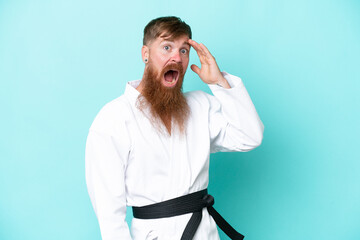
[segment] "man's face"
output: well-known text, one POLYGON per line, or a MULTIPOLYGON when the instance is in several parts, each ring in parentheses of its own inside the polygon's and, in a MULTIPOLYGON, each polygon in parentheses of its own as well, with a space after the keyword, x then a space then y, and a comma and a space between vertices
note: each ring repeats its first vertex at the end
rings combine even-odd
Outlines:
POLYGON ((186 42, 190 39, 186 34, 175 39, 167 39, 160 37, 150 43, 148 47, 149 53, 149 63, 157 75, 157 79, 159 79, 164 87, 172 88, 177 84, 178 80, 183 78, 189 63, 189 57, 190 45, 186 42))
POLYGON ((189 36, 182 36, 173 40, 165 39, 160 37, 153 41, 147 46, 143 46, 142 53, 144 59, 148 58, 143 77, 141 82, 137 89, 140 93, 138 100, 138 108, 142 110, 149 107, 152 114, 151 122, 157 127, 159 120, 163 123, 170 135, 173 128, 173 123, 179 127, 181 133, 184 133, 186 124, 189 114, 189 108, 185 97, 182 92, 182 84, 185 72, 189 62, 189 54, 190 46, 187 42, 189 36))

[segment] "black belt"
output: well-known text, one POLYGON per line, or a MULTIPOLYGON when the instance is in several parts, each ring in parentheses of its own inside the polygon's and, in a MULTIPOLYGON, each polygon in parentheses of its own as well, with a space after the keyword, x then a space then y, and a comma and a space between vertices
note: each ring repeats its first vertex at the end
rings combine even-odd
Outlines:
POLYGON ((232 240, 241 240, 245 237, 239 233, 225 221, 217 211, 212 207, 214 203, 214 198, 208 194, 207 189, 165 201, 145 206, 139 207, 132 207, 133 211, 133 217, 141 219, 151 219, 171 217, 189 213, 193 213, 189 221, 186 226, 181 238, 181 240, 189 240, 193 239, 193 238, 202 218, 202 209, 206 207, 209 213, 213 218, 222 231, 226 233, 232 240))

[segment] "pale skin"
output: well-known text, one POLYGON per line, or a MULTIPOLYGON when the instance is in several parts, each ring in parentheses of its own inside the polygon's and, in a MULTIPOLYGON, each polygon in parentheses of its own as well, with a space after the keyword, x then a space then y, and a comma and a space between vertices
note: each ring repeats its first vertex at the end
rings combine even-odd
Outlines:
POLYGON ((200 44, 195 41, 189 38, 188 42, 196 51, 199 57, 201 65, 201 68, 194 64, 191 65, 191 69, 198 75, 203 82, 207 84, 217 84, 225 88, 231 88, 226 79, 223 77, 214 57, 211 54, 205 45, 201 43, 200 44))
MULTIPOLYGON (((197 74, 204 83, 209 84, 216 84, 221 86, 224 88, 231 88, 226 79, 223 77, 215 59, 205 45, 201 43, 200 44, 185 35, 173 40, 169 40, 159 37, 151 42, 148 46, 144 45, 142 48, 142 58, 146 65, 151 62, 159 71, 172 61, 182 65, 186 70, 189 62, 189 56, 190 46, 194 48, 199 58, 201 64, 201 68, 194 64, 191 65, 191 69, 197 74), (146 63, 145 59, 149 60, 146 63)), ((142 92, 143 86, 142 81, 137 88, 138 92, 142 92)))

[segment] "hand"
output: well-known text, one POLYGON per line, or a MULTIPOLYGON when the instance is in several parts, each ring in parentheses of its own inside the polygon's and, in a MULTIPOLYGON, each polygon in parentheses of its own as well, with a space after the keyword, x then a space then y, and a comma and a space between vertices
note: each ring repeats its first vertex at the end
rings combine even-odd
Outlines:
POLYGON ((223 77, 214 57, 211 54, 204 44, 199 44, 195 41, 189 38, 188 42, 196 51, 199 57, 201 65, 201 69, 197 66, 194 64, 191 65, 191 69, 197 74, 198 74, 202 81, 207 84, 217 84, 225 88, 230 88, 230 87, 226 79, 223 77))

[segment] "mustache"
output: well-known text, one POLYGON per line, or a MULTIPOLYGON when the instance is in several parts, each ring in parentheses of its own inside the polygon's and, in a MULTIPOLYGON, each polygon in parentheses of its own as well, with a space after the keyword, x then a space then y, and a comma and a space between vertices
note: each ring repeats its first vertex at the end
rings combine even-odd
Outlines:
POLYGON ((171 63, 167 65, 166 65, 161 72, 161 76, 164 76, 165 73, 171 70, 175 70, 179 72, 182 76, 184 74, 184 70, 182 64, 180 63, 171 63))

